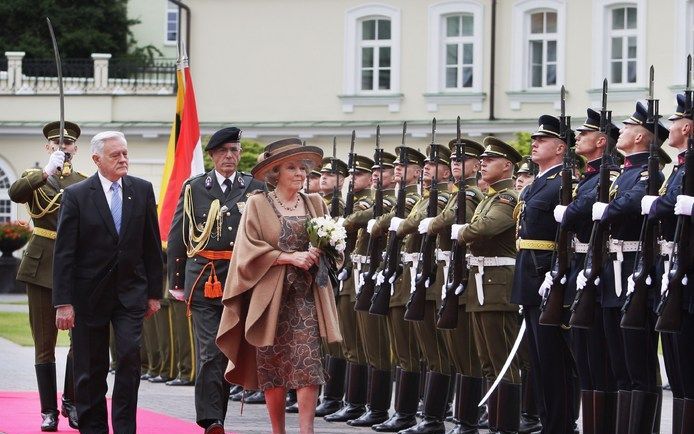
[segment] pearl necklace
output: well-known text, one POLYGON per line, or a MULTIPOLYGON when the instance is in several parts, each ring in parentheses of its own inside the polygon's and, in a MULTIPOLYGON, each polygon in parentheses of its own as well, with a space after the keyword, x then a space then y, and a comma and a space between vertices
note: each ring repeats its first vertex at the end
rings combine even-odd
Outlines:
POLYGON ((300 197, 297 193, 297 198, 295 203, 293 207, 289 207, 284 205, 284 204, 280 199, 275 192, 274 190, 272 193, 273 197, 282 208, 288 211, 294 211, 298 208, 299 204, 300 197))

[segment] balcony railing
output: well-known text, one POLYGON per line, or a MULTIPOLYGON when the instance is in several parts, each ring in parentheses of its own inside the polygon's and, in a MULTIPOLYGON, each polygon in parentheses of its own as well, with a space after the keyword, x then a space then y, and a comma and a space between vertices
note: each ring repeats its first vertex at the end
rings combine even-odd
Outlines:
MULTIPOLYGON (((150 62, 137 62, 127 59, 111 59, 111 54, 94 53, 90 59, 62 59, 63 86, 66 94, 75 95, 85 94, 96 95, 166 95, 176 93, 176 59, 155 59, 150 62)), ((55 94, 59 92, 56 68, 54 60, 30 59, 24 60, 24 52, 6 52, 4 59, 0 57, 0 95, 20 95, 55 94)))

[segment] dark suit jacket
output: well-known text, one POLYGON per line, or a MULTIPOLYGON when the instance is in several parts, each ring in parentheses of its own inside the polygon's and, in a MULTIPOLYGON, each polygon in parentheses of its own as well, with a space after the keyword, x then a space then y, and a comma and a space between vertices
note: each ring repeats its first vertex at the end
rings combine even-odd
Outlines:
POLYGON ((98 175, 95 174, 86 180, 65 189, 63 195, 54 256, 54 268, 53 305, 73 304, 77 315, 107 313, 109 301, 118 300, 126 309, 146 309, 148 299, 160 299, 162 294, 163 263, 155 200, 152 185, 147 181, 129 176, 123 178, 123 203, 120 235, 118 234, 98 175))

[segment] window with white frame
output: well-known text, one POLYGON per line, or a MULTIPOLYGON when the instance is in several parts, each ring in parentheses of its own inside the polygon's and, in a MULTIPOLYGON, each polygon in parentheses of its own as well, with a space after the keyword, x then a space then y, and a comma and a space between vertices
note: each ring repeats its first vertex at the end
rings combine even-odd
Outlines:
POLYGON ((15 207, 9 197, 9 188, 12 182, 10 177, 0 160, 0 222, 5 222, 13 220, 16 218, 15 213, 15 207))
POLYGON ((441 57, 443 60, 443 78, 442 82, 446 90, 461 90, 468 89, 473 87, 474 70, 474 46, 475 40, 474 15, 465 13, 467 14, 453 14, 442 17, 444 25, 443 26, 442 48, 444 53, 441 57))
POLYGON ((170 2, 167 3, 166 20, 166 33, 165 42, 169 44, 174 44, 178 42, 179 20, 179 16, 180 10, 178 6, 170 2))
POLYGON ((392 40, 391 21, 383 17, 372 17, 363 19, 359 22, 359 51, 359 68, 360 86, 360 92, 391 91, 392 40))
POLYGON ((626 7, 616 7, 611 9, 609 13, 608 56, 610 82, 614 84, 619 84, 636 83, 638 71, 637 65, 638 61, 638 52, 637 48, 638 41, 637 8, 633 6, 626 7))
POLYGON ((527 50, 528 55, 527 60, 527 88, 540 88, 557 85, 557 53, 558 49, 557 12, 553 10, 546 10, 544 11, 535 11, 529 14, 529 18, 527 21, 527 39, 528 43, 527 50))

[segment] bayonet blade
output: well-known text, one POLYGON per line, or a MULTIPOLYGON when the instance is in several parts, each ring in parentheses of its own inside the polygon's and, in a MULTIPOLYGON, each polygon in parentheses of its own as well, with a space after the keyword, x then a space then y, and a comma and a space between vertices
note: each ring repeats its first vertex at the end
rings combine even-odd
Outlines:
POLYGON ((401 143, 404 147, 405 146, 405 142, 407 130, 407 121, 404 121, 403 123, 402 138, 401 143))
POLYGON ((649 83, 648 98, 652 100, 654 95, 654 67, 652 64, 649 71, 649 83))

